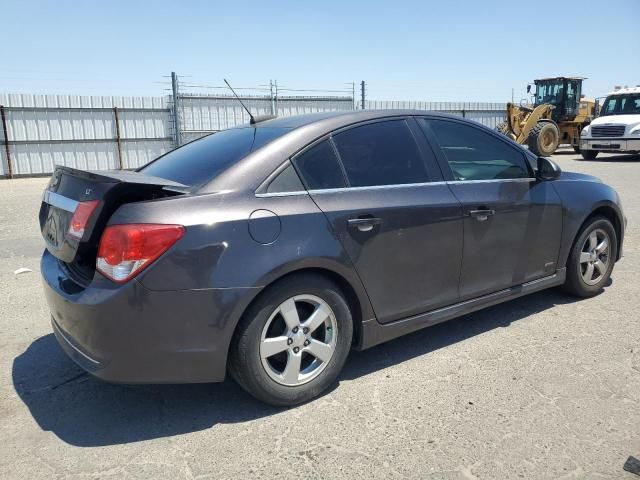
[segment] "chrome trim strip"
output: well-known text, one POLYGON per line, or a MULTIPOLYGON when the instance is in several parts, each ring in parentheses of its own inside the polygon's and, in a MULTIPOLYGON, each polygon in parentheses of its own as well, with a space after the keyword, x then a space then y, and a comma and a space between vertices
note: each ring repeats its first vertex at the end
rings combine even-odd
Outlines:
POLYGON ((345 191, 362 191, 375 190, 390 189, 388 190, 396 189, 414 187, 419 187, 439 185, 445 185, 448 183, 440 181, 441 182, 434 182, 418 183, 406 184, 384 185, 373 186, 353 187, 345 187, 326 189, 317 189, 309 190, 309 194, 316 194, 337 193, 345 191))
POLYGON ((354 187, 345 187, 322 189, 313 189, 306 191, 285 192, 263 193, 256 193, 255 197, 274 197, 291 196, 311 194, 320 194, 337 193, 351 191, 388 190, 404 188, 417 187, 468 184, 506 182, 524 182, 529 183, 537 180, 534 178, 517 178, 513 179, 504 179, 472 180, 444 181, 404 184, 384 185, 354 187))
POLYGON ((260 193, 256 193, 255 196, 259 198, 278 197, 297 196, 304 195, 308 195, 308 191, 293 191, 291 192, 282 192, 260 193))
POLYGON ((79 202, 51 191, 45 190, 43 197, 43 201, 48 204, 52 206, 56 207, 71 213, 74 213, 79 203, 79 202))
POLYGON ((449 184, 457 184, 480 183, 485 183, 508 182, 529 182, 536 181, 536 178, 526 178, 502 179, 473 180, 459 180, 446 182, 449 184))

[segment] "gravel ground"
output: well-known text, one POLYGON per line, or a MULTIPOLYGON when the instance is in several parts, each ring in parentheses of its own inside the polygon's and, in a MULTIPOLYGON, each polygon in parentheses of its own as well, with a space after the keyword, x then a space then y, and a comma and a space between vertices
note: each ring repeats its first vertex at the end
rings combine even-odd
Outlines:
POLYGON ((612 284, 599 297, 578 301, 552 290, 519 299, 427 329, 361 353, 353 352, 337 386, 317 401, 292 409, 269 408, 251 399, 232 382, 209 385, 123 386, 104 383, 83 374, 61 351, 50 332, 48 311, 42 294, 38 270, 42 244, 37 225, 37 212, 45 179, 0 180, 0 456, 0 478, 334 478, 338 477, 458 479, 489 478, 639 478, 621 469, 629 454, 640 458, 640 248, 640 161, 637 157, 603 156, 592 162, 578 161, 572 150, 554 156, 563 169, 595 174, 620 191, 629 221, 623 260, 615 267, 612 284), (21 266, 33 272, 13 274, 21 266))

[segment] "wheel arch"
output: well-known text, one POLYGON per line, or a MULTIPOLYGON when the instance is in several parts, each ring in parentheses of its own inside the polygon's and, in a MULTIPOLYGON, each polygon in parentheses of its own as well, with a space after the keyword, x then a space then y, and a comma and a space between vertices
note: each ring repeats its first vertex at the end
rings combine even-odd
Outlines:
MULTIPOLYGON (((616 208, 609 204, 604 203, 593 207, 590 211, 584 218, 577 229, 576 229, 571 242, 571 247, 573 247, 580 233, 586 225, 594 218, 600 216, 604 217, 612 223, 616 236, 617 253, 615 261, 617 261, 621 258, 623 237, 624 232, 623 227, 623 221, 621 214, 616 208)), ((565 263, 568 261, 569 249, 565 263)))
POLYGON ((305 265, 303 266, 298 266, 277 274, 270 275, 268 280, 261 289, 247 304, 238 317, 233 329, 235 333, 243 317, 260 298, 271 288, 275 285, 287 279, 297 275, 311 274, 323 277, 334 283, 340 290, 348 304, 351 313, 353 325, 353 338, 352 345, 357 346, 360 342, 362 334, 362 325, 363 321, 374 317, 373 311, 370 302, 362 285, 355 285, 342 273, 325 265, 305 265))
POLYGON ((613 224, 616 235, 616 242, 617 250, 616 261, 621 258, 623 235, 623 221, 618 211, 610 205, 602 205, 593 209, 589 215, 585 219, 580 226, 578 232, 582 231, 585 224, 595 217, 602 216, 608 219, 613 224))

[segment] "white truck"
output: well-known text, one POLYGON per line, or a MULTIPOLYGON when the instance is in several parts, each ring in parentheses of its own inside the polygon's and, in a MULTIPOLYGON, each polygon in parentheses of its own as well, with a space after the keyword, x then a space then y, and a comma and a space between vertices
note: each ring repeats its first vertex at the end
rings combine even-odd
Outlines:
POLYGON ((582 156, 585 160, 594 160, 599 152, 610 152, 636 154, 640 153, 640 86, 622 88, 618 87, 612 92, 607 95, 599 114, 593 121, 580 132, 580 149, 582 156))

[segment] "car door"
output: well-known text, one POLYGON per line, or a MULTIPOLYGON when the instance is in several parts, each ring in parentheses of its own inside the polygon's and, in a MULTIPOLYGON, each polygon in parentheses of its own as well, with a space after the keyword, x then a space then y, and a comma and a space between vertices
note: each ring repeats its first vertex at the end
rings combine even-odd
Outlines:
POLYGON ((562 227, 562 207, 560 199, 550 182, 538 181, 524 151, 499 136, 480 127, 452 119, 420 118, 418 122, 435 148, 437 156, 450 189, 462 204, 464 213, 464 250, 460 283, 460 296, 462 301, 554 274, 560 246, 562 227))
POLYGON ((385 323, 457 302, 462 249, 462 214, 461 205, 444 182, 433 153, 413 119, 397 118, 360 124, 335 132, 296 156, 293 160, 313 199, 324 213, 366 288, 379 321, 385 323))

